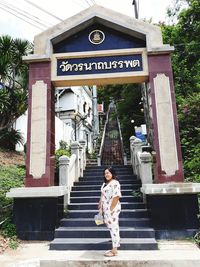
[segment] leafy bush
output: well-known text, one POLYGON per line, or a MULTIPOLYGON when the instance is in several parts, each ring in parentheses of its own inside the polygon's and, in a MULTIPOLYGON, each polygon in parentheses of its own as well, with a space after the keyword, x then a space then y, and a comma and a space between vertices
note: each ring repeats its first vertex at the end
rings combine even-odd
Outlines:
POLYGON ((17 238, 16 226, 12 223, 10 218, 8 219, 3 223, 2 228, 0 232, 2 236, 6 239, 6 242, 10 248, 15 249, 19 246, 19 240, 17 238))
POLYGON ((19 241, 16 236, 12 236, 14 237, 10 238, 9 243, 9 247, 12 249, 16 250, 19 245, 19 241))
POLYGON ((9 198, 6 198, 6 194, 10 189, 10 188, 23 186, 23 179, 25 175, 25 168, 22 166, 11 166, 7 167, 3 166, 0 165, 0 222, 4 222, 1 226, 0 232, 2 236, 6 238, 9 246, 10 248, 15 249, 17 248, 19 243, 16 236, 16 228, 14 224, 12 222, 12 206, 13 200, 9 198))
POLYGON ((132 196, 135 197, 142 197, 142 192, 138 189, 139 190, 135 190, 132 192, 132 196))
POLYGON ((65 155, 69 157, 71 156, 71 149, 69 145, 68 147, 68 144, 64 141, 60 141, 59 145, 60 144, 59 150, 58 148, 55 152, 56 164, 57 166, 59 162, 58 159, 59 161, 59 157, 62 157, 60 156, 65 155))
POLYGON ((9 219, 5 221, 2 226, 2 232, 1 232, 4 237, 13 238, 11 237, 16 237, 17 233, 16 232, 16 227, 11 221, 11 219, 9 219))
POLYGON ((61 140, 59 144, 60 146, 60 148, 55 151, 55 185, 58 185, 59 183, 59 158, 64 155, 68 156, 69 158, 71 155, 71 149, 70 147, 65 141, 61 140))
POLYGON ((194 237, 194 239, 197 245, 200 247, 200 231, 196 233, 194 237))
POLYGON ((67 142, 62 140, 59 142, 59 149, 66 150, 70 152, 70 148, 67 142))
POLYGON ((23 144, 23 138, 19 130, 16 130, 12 128, 5 128, 1 130, 0 131, 0 147, 3 148, 10 150, 15 150, 15 145, 20 143, 23 144))
POLYGON ((196 182, 200 182, 200 156, 199 158, 200 152, 200 108, 199 104, 200 102, 200 93, 194 93, 185 98, 179 97, 178 100, 179 103, 178 108, 178 114, 180 130, 182 149, 184 161, 184 166, 185 176, 187 181, 196 182))
POLYGON ((87 158, 90 159, 97 159, 97 152, 96 151, 92 151, 92 153, 87 153, 87 158))
POLYGON ((6 205, 12 204, 12 199, 8 198, 6 198, 6 191, 7 193, 10 189, 11 188, 15 187, 19 187, 23 186, 23 179, 25 175, 25 169, 22 167, 14 166, 6 167, 0 166, 0 221, 2 221, 6 218, 11 215, 11 213, 10 209, 3 209, 3 207, 8 206, 6 205))

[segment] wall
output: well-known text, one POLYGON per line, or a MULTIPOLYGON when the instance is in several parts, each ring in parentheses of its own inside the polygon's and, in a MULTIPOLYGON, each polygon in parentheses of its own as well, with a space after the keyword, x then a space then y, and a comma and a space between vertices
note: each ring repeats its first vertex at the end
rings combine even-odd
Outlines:
POLYGON ((17 144, 16 147, 16 151, 24 151, 24 144, 26 143, 27 137, 27 123, 28 115, 28 111, 26 111, 25 114, 19 117, 14 124, 14 128, 15 130, 19 130, 21 133, 23 137, 24 141, 23 145, 21 144, 17 144))
POLYGON ((67 125, 60 120, 59 118, 55 117, 55 141, 56 149, 60 148, 59 147, 59 141, 63 140, 64 141, 68 143, 69 145, 70 143, 71 137, 72 127, 67 125))
MULTIPOLYGON (((70 144, 72 127, 69 126, 62 122, 59 118, 55 117, 55 141, 56 149, 60 148, 59 147, 59 141, 63 140, 70 144)), ((26 112, 26 113, 18 118, 15 123, 14 126, 15 129, 20 131, 24 139, 24 144, 26 143, 27 139, 27 118, 28 112, 26 112)), ((16 151, 24 151, 24 146, 20 144, 17 144, 16 147, 16 151)))

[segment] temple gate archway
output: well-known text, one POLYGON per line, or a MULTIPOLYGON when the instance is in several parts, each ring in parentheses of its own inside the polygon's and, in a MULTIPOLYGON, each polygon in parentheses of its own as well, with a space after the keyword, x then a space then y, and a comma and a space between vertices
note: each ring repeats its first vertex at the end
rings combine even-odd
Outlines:
POLYGON ((179 136, 172 70, 170 57, 173 47, 163 44, 161 31, 159 27, 144 22, 115 12, 97 5, 91 7, 36 36, 34 42, 34 54, 24 58, 29 64, 29 104, 26 170, 26 187, 46 187, 54 185, 54 175, 55 121, 54 92, 53 87, 80 85, 92 85, 118 83, 147 83, 150 113, 153 132, 153 145, 156 152, 156 163, 155 178, 157 183, 180 182, 184 180, 181 151, 179 136))

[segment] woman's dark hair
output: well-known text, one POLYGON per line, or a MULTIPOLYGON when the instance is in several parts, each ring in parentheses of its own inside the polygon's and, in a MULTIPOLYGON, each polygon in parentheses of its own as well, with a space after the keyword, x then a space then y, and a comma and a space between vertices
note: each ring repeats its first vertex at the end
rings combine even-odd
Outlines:
POLYGON ((110 167, 106 167, 104 170, 103 177, 104 175, 104 183, 107 183, 107 181, 105 177, 105 170, 107 170, 112 174, 112 178, 116 180, 118 180, 116 173, 116 172, 112 166, 110 167))

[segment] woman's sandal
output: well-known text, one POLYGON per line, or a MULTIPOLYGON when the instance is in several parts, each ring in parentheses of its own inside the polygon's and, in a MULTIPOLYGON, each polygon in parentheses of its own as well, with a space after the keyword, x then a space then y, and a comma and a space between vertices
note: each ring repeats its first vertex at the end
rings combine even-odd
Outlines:
POLYGON ((117 255, 119 253, 115 252, 114 252, 111 250, 107 251, 106 251, 104 255, 104 256, 108 257, 112 257, 117 255))

